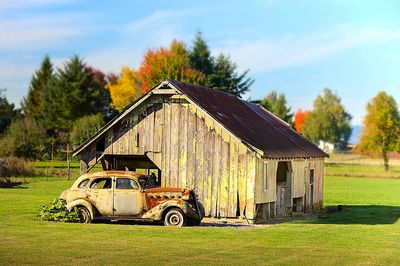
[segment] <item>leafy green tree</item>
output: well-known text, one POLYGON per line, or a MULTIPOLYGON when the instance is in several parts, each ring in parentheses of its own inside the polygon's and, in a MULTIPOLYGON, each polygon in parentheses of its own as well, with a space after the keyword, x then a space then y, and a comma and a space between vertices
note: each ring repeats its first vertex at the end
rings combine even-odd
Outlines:
POLYGON ((7 98, 4 95, 4 93, 5 89, 0 89, 0 134, 3 134, 5 130, 9 127, 13 120, 16 116, 18 112, 15 108, 14 104, 8 102, 7 98))
POLYGON ((221 54, 215 58, 211 56, 208 46, 202 37, 201 33, 197 33, 194 42, 193 47, 189 54, 189 58, 190 66, 206 76, 205 80, 199 85, 204 85, 222 90, 240 97, 249 90, 250 87, 253 83, 255 81, 247 76, 249 69, 240 74, 238 73, 236 64, 232 62, 228 56, 221 54))
POLYGON ((384 163, 384 168, 387 172, 389 169, 389 163, 388 152, 394 151, 400 147, 398 147, 400 140, 400 116, 397 103, 393 97, 384 92, 379 92, 367 105, 366 109, 367 113, 363 121, 364 125, 363 131, 360 139, 360 143, 356 146, 356 150, 364 154, 373 155, 378 154, 382 156, 384 163))
POLYGON ((22 104, 22 109, 25 114, 30 115, 36 119, 40 119, 42 114, 43 102, 45 90, 48 83, 52 77, 53 73, 53 66, 48 56, 45 56, 43 60, 39 69, 34 74, 31 79, 28 94, 23 100, 21 106, 22 104))
POLYGON ((12 123, 0 140, 0 156, 24 158, 34 160, 39 159, 46 155, 49 150, 49 140, 46 134, 45 129, 39 126, 33 118, 28 116, 22 119, 16 121, 12 123))
POLYGON ((78 146, 88 139, 99 130, 100 130, 103 125, 104 125, 103 117, 100 113, 95 115, 91 115, 87 116, 81 118, 76 121, 71 132, 71 134, 70 138, 74 147, 78 146))
MULTIPOLYGON (((93 71, 93 69, 88 69, 83 61, 76 54, 64 63, 63 67, 58 69, 46 88, 45 95, 43 118, 42 122, 46 129, 51 132, 69 132, 71 129, 75 120, 81 117, 92 114, 103 113, 109 100, 104 101, 105 89, 105 83, 93 77, 99 77, 93 71)), ((100 75, 102 80, 105 75, 100 75)))
POLYGON ((269 111, 271 112, 286 122, 290 124, 293 124, 292 117, 293 119, 293 113, 291 112, 291 108, 287 106, 287 103, 286 98, 284 94, 279 94, 275 91, 273 91, 270 93, 265 97, 261 100, 252 101, 259 104, 269 111))
POLYGON ((351 122, 351 114, 347 113, 338 95, 334 94, 330 89, 326 88, 323 92, 323 95, 318 95, 314 101, 313 109, 304 121, 303 130, 303 135, 315 143, 321 140, 326 142, 347 144, 352 131, 351 122))

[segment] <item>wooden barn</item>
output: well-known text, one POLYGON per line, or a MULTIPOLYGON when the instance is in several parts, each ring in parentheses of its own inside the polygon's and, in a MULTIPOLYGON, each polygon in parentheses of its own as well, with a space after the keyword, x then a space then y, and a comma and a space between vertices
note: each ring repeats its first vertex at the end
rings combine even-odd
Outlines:
POLYGON ((319 209, 323 202, 324 159, 327 155, 317 147, 297 133, 284 122, 260 106, 240 99, 232 95, 218 90, 172 80, 165 80, 128 107, 120 114, 74 151, 74 156, 80 155, 81 165, 81 172, 88 172, 96 163, 101 163, 104 169, 127 169, 133 171, 144 168, 157 173, 159 186, 189 187, 196 190, 205 208, 206 216, 222 218, 242 218, 252 222, 261 222, 275 217, 312 212, 319 209))

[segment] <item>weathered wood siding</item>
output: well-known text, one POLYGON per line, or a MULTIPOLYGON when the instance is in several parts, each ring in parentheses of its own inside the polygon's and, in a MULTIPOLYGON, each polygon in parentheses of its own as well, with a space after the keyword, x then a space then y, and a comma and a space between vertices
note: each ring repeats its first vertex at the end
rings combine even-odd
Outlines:
POLYGON ((161 186, 169 186, 188 187, 196 190, 205 208, 206 216, 221 217, 245 217, 253 220, 254 210, 254 191, 257 159, 256 154, 202 110, 183 98, 172 98, 167 102, 163 102, 158 94, 134 110, 111 130, 107 132, 105 154, 121 154, 142 155, 146 154, 161 171, 162 175, 161 186))
POLYGON ((293 174, 292 193, 292 197, 295 198, 300 197, 304 197, 305 193, 305 174, 306 160, 293 160, 292 163, 293 174))
POLYGON ((276 198, 276 176, 277 172, 278 160, 267 160, 257 157, 257 164, 256 185, 255 192, 256 204, 272 202, 275 202, 276 198), (267 171, 266 170, 267 176, 265 179, 265 172, 264 168, 266 165, 267 171), (264 184, 266 180, 267 184, 264 184))
MULTIPOLYGON (((281 161, 290 161, 292 172, 292 177, 293 179, 291 183, 292 198, 299 198, 303 197, 305 199, 306 209, 307 210, 311 209, 310 202, 311 197, 310 192, 310 169, 314 169, 314 192, 313 196, 314 204, 313 209, 317 210, 322 206, 323 200, 324 161, 324 158, 283 160, 281 161)), ((276 200, 276 184, 277 168, 279 160, 269 160, 258 157, 257 156, 255 184, 255 204, 261 204, 275 202, 276 200), (267 168, 267 176, 265 180, 265 172, 263 168, 266 162, 267 168), (267 181, 267 186, 265 190, 265 181, 267 181)))
POLYGON ((308 208, 306 209, 310 210, 310 201, 311 197, 310 192, 310 184, 309 171, 310 169, 314 169, 314 183, 313 206, 313 210, 317 210, 321 208, 323 203, 324 170, 324 160, 322 159, 310 159, 307 174, 308 175, 306 179, 306 185, 308 189, 307 191, 306 204, 308 208))

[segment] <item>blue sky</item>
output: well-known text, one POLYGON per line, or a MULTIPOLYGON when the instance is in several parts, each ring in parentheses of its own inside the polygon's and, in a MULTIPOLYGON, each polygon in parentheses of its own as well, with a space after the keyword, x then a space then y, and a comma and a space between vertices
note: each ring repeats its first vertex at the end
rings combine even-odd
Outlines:
POLYGON ((167 45, 174 39, 184 40, 190 46, 197 30, 202 32, 213 54, 227 53, 241 70, 250 69, 250 76, 256 79, 249 94, 244 97, 260 98, 272 90, 285 93, 291 109, 310 109, 314 98, 327 86, 340 96, 346 108, 353 116, 353 125, 361 124, 366 104, 378 91, 385 90, 400 101, 400 1, 337 0, 327 1, 286 1, 282 0, 246 1, 127 1, 34 0, 5 0, 0 2, 0 88, 6 88, 8 98, 17 105, 26 93, 32 73, 39 65, 44 55, 48 54, 56 66, 61 66, 62 62, 75 53, 83 57, 88 64, 107 72, 118 72, 122 65, 137 68, 146 49, 167 45))

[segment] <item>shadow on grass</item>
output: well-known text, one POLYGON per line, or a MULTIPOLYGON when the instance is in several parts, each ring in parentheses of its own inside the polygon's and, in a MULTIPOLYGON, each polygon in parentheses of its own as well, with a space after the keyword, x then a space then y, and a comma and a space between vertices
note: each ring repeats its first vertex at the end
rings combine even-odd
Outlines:
POLYGON ((391 224, 396 223, 400 217, 400 206, 369 205, 344 205, 342 210, 340 211, 333 210, 334 207, 329 207, 324 209, 324 211, 320 213, 316 219, 308 220, 304 221, 304 223, 322 224, 361 224, 368 225, 391 224))
POLYGON ((24 187, 22 186, 23 182, 12 181, 8 179, 1 179, 0 182, 0 188, 12 188, 25 189, 28 187, 24 187))

